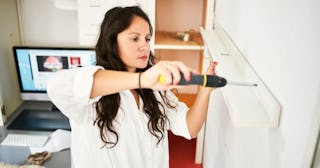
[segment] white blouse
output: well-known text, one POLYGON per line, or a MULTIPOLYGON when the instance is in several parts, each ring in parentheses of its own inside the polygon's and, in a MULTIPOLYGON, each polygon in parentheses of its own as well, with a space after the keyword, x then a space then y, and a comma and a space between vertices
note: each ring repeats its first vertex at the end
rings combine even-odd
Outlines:
MULTIPOLYGON (((72 166, 75 168, 86 168, 90 167, 99 168, 130 168, 134 167, 141 168, 169 168, 168 135, 166 131, 163 140, 157 145, 157 139, 148 131, 148 118, 136 104, 134 97, 128 89, 120 92, 121 103, 117 115, 113 124, 118 134, 119 139, 115 147, 111 148, 105 147, 100 137, 99 126, 93 124, 96 118, 95 104, 101 97, 90 99, 90 94, 92 87, 94 73, 99 69, 104 69, 99 66, 90 66, 88 67, 78 68, 70 70, 63 70, 56 73, 48 82, 47 91, 49 96, 52 101, 69 119, 72 131, 71 150, 72 166)), ((186 119, 186 114, 188 107, 183 103, 178 101, 177 97, 169 90, 167 96, 171 103, 176 105, 175 109, 168 108, 164 105, 169 122, 167 126, 174 134, 185 137, 187 139, 191 139, 187 126, 186 119)), ((163 102, 158 92, 154 92, 159 101, 163 102)), ((143 102, 140 96, 140 107, 143 107, 143 102)), ((113 137, 113 133, 107 137, 113 137)))

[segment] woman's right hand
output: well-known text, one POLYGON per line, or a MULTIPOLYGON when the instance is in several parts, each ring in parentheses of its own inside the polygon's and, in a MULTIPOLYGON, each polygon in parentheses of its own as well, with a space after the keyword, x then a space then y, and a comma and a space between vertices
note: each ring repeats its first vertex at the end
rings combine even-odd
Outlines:
POLYGON ((141 78, 140 80, 142 89, 143 88, 149 88, 155 90, 164 90, 181 87, 177 85, 182 77, 181 75, 183 74, 183 77, 188 81, 190 80, 191 74, 192 73, 197 74, 199 73, 195 70, 187 66, 182 62, 178 61, 161 61, 156 64, 141 74, 141 78), (164 77, 165 81, 160 82, 159 78, 161 74, 164 77))

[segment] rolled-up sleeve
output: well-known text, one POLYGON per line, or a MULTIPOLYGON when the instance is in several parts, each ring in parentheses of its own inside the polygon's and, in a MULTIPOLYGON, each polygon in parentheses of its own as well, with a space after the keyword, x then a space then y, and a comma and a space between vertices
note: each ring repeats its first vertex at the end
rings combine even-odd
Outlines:
POLYGON ((62 70, 57 72, 48 80, 47 91, 48 95, 50 99, 60 110, 64 114, 71 119, 77 121, 81 121, 89 117, 89 113, 92 109, 93 103, 97 102, 101 97, 97 97, 90 99, 90 94, 92 89, 93 79, 94 73, 99 69, 104 69, 99 66, 89 66, 87 67, 78 68, 67 70, 62 70))

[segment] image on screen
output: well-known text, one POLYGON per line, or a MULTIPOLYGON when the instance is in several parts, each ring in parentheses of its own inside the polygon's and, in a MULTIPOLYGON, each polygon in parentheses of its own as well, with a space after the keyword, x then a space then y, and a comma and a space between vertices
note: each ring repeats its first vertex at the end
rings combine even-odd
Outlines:
POLYGON ((13 51, 15 59, 22 99, 27 100, 48 100, 46 93, 46 88, 48 79, 52 76, 52 74, 60 70, 69 69, 87 66, 92 65, 96 65, 96 58, 94 49, 90 48, 66 48, 44 47, 38 47, 14 46, 13 51))
POLYGON ((37 58, 38 68, 39 72, 55 72, 62 69, 67 69, 69 68, 68 63, 68 57, 64 56, 40 56, 40 55, 35 58, 37 58))

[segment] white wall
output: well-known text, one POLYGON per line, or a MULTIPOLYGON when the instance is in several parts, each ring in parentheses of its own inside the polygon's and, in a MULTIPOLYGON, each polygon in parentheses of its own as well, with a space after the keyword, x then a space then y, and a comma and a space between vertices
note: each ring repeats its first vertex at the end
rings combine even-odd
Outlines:
POLYGON ((0 12, 1 10, 0 19, 0 66, 0 93, 2 96, 2 101, 6 108, 7 116, 15 110, 21 102, 20 94, 18 84, 16 71, 14 61, 12 50, 12 46, 20 44, 20 36, 19 31, 18 16, 16 4, 16 0, 0 0, 0 12))
POLYGON ((227 109, 222 99, 219 91, 213 95, 211 105, 215 107, 215 111, 210 111, 207 123, 205 149, 204 167, 257 168, 298 168, 310 166, 317 135, 319 130, 320 116, 320 68, 319 64, 320 60, 320 13, 319 9, 320 1, 314 0, 298 0, 294 1, 286 0, 279 1, 275 0, 244 0, 240 1, 234 0, 216 0, 216 15, 215 22, 221 24, 242 52, 282 105, 282 112, 279 127, 274 129, 270 128, 234 128, 231 124, 227 109))
POLYGON ((23 40, 23 45, 48 46, 79 46, 78 33, 78 18, 76 10, 64 10, 55 8, 54 0, 17 0, 19 3, 22 29, 21 29, 23 40))

